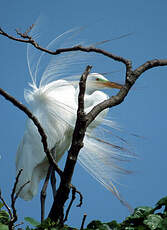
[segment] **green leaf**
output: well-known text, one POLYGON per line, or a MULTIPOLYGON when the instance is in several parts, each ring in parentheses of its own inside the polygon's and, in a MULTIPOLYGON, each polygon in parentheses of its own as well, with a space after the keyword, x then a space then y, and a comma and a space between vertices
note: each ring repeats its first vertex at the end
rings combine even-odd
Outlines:
POLYGON ((39 224, 40 226, 40 223, 34 219, 30 217, 26 217, 23 219, 32 225, 32 226, 37 227, 39 224))
POLYGON ((0 230, 9 230, 8 225, 0 224, 0 230))
POLYGON ((120 223, 119 225, 114 219, 113 221, 106 224, 112 229, 118 229, 120 227, 120 223))
POLYGON ((3 211, 0 211, 0 223, 4 224, 8 224, 8 223, 10 219, 8 212, 5 211, 5 210, 1 210, 3 211))
POLYGON ((167 218, 164 219, 159 223, 158 228, 160 230, 166 230, 167 228, 167 218))
POLYGON ((135 208, 133 215, 135 218, 142 218, 150 214, 150 212, 151 214, 153 209, 150 207, 144 206, 140 206, 142 207, 135 208))
POLYGON ((125 230, 135 230, 135 227, 125 227, 125 230))
POLYGON ((152 230, 158 229, 157 228, 158 226, 162 220, 163 220, 161 216, 156 214, 150 214, 147 218, 147 219, 142 222, 147 226, 152 230))
POLYGON ((124 222, 123 221, 121 225, 124 226, 128 226, 126 227, 131 226, 128 224, 134 224, 134 226, 138 225, 142 225, 143 223, 143 221, 148 215, 153 213, 153 209, 150 207, 144 206, 140 206, 142 207, 135 208, 135 209, 132 215, 126 218, 124 222))
POLYGON ((100 223, 102 222, 98 220, 94 220, 89 224, 88 224, 87 228, 89 229, 93 229, 106 230, 110 229, 109 224, 107 227, 107 224, 100 223))
POLYGON ((29 226, 26 226, 26 230, 31 230, 29 226))
MULTIPOLYGON (((100 222, 101 221, 95 220, 97 221, 93 221, 87 225, 87 229, 96 230, 110 230, 111 229, 109 224, 100 222)), ((117 229, 116 227, 115 229, 117 229)))
POLYGON ((155 210, 158 209, 159 209, 163 206, 167 207, 167 196, 161 199, 156 203, 155 210))
POLYGON ((100 221, 96 220, 95 222, 95 220, 93 221, 87 225, 87 228, 90 229, 96 229, 101 227, 102 223, 100 221))
POLYGON ((1 201, 0 204, 0 210, 4 205, 1 201))

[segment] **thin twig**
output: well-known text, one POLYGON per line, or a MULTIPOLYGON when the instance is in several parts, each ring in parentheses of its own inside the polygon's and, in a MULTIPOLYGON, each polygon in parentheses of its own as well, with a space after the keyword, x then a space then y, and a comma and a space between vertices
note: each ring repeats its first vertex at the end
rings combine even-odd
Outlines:
POLYGON ((86 212, 83 217, 80 230, 83 230, 85 221, 87 216, 86 212))
POLYGON ((22 33, 17 29, 16 28, 16 33, 20 36, 25 39, 31 39, 31 38, 28 34, 32 29, 35 25, 36 24, 32 24, 24 33, 22 33))
POLYGON ((45 213, 45 203, 46 195, 46 191, 48 184, 51 173, 53 169, 53 165, 49 165, 48 171, 43 185, 40 196, 41 204, 41 223, 44 219, 45 213))
POLYGON ((66 212, 65 219, 64 217, 63 223, 67 221, 69 213, 69 212, 76 197, 75 195, 76 193, 76 189, 75 191, 74 187, 72 187, 72 195, 71 200, 67 209, 66 212))
POLYGON ((71 184, 72 189, 74 189, 75 193, 78 193, 80 198, 79 200, 79 204, 76 205, 76 207, 81 207, 83 203, 83 197, 80 191, 77 190, 75 186, 71 184))
MULTIPOLYGON (((22 185, 17 193, 16 192, 16 187, 18 183, 19 179, 20 176, 23 170, 24 169, 20 169, 16 177, 14 185, 12 190, 11 197, 11 209, 4 203, 5 206, 8 210, 9 216, 10 214, 9 230, 13 230, 14 228, 14 224, 17 220, 18 219, 17 214, 16 208, 15 207, 15 203, 17 199, 19 194, 26 184, 30 182, 27 182, 23 185, 22 185), (11 211, 12 208, 12 213, 11 211)), ((1 197, 1 193, 0 195, 1 197)), ((3 200, 2 198, 1 200, 3 200)))
POLYGON ((14 185, 12 191, 11 196, 11 200, 13 204, 15 201, 15 197, 16 187, 18 183, 19 178, 23 170, 24 169, 20 169, 16 177, 14 185))
POLYGON ((1 200, 3 204, 6 208, 9 214, 10 218, 14 217, 13 216, 10 208, 7 204, 3 198, 1 194, 1 191, 0 193, 0 200, 1 200))
POLYGON ((18 197, 23 188, 29 183, 31 182, 29 181, 26 182, 20 187, 18 191, 15 195, 14 199, 15 201, 18 197))
POLYGON ((17 34, 24 39, 17 38, 13 36, 10 35, 4 31, 2 30, 4 29, 0 28, 0 34, 9 38, 10 39, 20 42, 28 43, 32 45, 36 48, 49 54, 56 55, 67 52, 76 51, 89 52, 93 52, 101 54, 110 58, 111 58, 116 61, 121 62, 127 66, 129 66, 129 60, 126 59, 120 56, 118 56, 116 55, 99 48, 96 48, 92 46, 88 47, 84 47, 80 45, 74 46, 73 47, 57 49, 56 51, 52 51, 44 48, 40 46, 37 42, 30 37, 26 35, 24 34, 26 33, 20 33, 17 29, 17 34))
MULTIPOLYGON (((14 227, 14 229, 19 226, 24 224, 24 222, 23 222, 16 224, 14 227)), ((16 229, 19 230, 20 229, 21 230, 21 228, 16 229)))
POLYGON ((76 207, 81 207, 83 203, 83 197, 81 193, 82 192, 79 192, 76 188, 76 187, 71 184, 72 193, 72 197, 68 207, 66 211, 66 214, 64 219, 63 222, 67 221, 69 213, 69 212, 76 197, 76 195, 75 197, 76 193, 78 193, 80 197, 80 201, 79 204, 76 205, 76 207))
POLYGON ((15 207, 15 203, 18 197, 20 192, 21 192, 25 185, 29 183, 31 181, 28 181, 20 187, 18 192, 16 194, 16 187, 18 183, 19 179, 20 176, 23 170, 24 169, 20 169, 16 177, 14 185, 12 190, 11 197, 11 207, 13 212, 13 216, 10 222, 10 226, 14 226, 12 225, 17 221, 18 217, 17 216, 17 212, 15 207))
POLYGON ((12 190, 11 197, 11 209, 9 207, 6 203, 2 196, 1 195, 1 191, 0 194, 0 200, 1 200, 8 211, 10 218, 9 226, 9 230, 13 230, 14 228, 14 224, 17 220, 18 217, 17 216, 16 208, 15 207, 15 203, 17 199, 19 194, 23 188, 27 183, 30 183, 28 182, 27 182, 23 185, 22 185, 17 193, 16 192, 16 187, 18 183, 18 181, 23 169, 20 169, 18 175, 16 177, 14 185, 12 190), (12 209, 12 211, 10 210, 12 209))

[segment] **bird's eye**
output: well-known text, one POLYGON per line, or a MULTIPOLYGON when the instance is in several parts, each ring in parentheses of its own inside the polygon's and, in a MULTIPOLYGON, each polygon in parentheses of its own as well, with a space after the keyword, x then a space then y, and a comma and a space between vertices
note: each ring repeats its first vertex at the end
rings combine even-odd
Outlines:
POLYGON ((99 78, 96 78, 96 81, 99 81, 99 78))

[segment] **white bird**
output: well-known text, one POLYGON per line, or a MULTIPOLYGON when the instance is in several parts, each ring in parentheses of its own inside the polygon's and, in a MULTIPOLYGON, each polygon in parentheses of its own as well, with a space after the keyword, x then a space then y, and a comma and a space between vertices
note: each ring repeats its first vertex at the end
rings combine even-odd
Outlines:
MULTIPOLYGON (((47 136, 47 140, 49 149, 54 149, 54 157, 58 163, 64 153, 69 149, 75 124, 79 89, 78 84, 78 80, 71 81, 67 79, 60 79, 58 72, 62 72, 60 75, 64 73, 68 66, 72 65, 74 54, 66 54, 62 57, 56 57, 51 57, 51 60, 44 70, 42 75, 38 84, 37 83, 37 76, 44 54, 42 53, 36 63, 34 69, 30 59, 30 45, 28 45, 27 52, 29 70, 32 80, 31 89, 25 91, 25 98, 28 103, 33 114, 37 117, 47 136)), ((93 122, 88 127, 84 140, 84 146, 79 155, 79 160, 82 166, 87 169, 89 173, 95 177, 98 181, 115 195, 122 203, 126 205, 113 183, 115 179, 115 174, 120 173, 129 173, 129 171, 118 166, 118 162, 126 159, 126 158, 131 156, 126 150, 116 145, 110 143, 101 137, 96 132, 96 128, 101 124, 102 124, 109 128, 114 127, 114 122, 105 118, 108 112, 108 108, 105 111, 101 112, 93 122)), ((36 127, 29 118, 27 121, 23 138, 18 148, 16 159, 16 172, 17 174, 22 167, 23 171, 17 185, 17 192, 21 186, 30 180, 30 183, 23 188, 19 195, 23 200, 30 200, 38 193, 38 186, 41 179, 45 178, 49 165, 48 161, 43 149, 40 136, 36 127)), ((121 85, 110 81, 100 74, 98 73, 91 73, 88 77, 86 85, 85 99, 85 112, 87 113, 96 105, 104 100, 108 99, 108 95, 101 91, 103 88, 115 88, 119 89, 123 86, 121 85)), ((73 31, 68 31, 51 42, 46 48, 49 48, 56 44, 62 37, 72 32, 73 31)))

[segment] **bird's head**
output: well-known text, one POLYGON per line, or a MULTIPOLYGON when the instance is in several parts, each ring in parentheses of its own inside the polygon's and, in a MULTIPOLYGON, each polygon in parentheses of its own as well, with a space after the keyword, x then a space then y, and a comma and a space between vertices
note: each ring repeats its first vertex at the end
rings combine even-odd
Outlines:
POLYGON ((88 75, 86 87, 87 91, 91 92, 99 89, 110 88, 121 89, 123 85, 122 85, 118 83, 112 82, 110 81, 102 75, 98 73, 92 73, 88 75))

